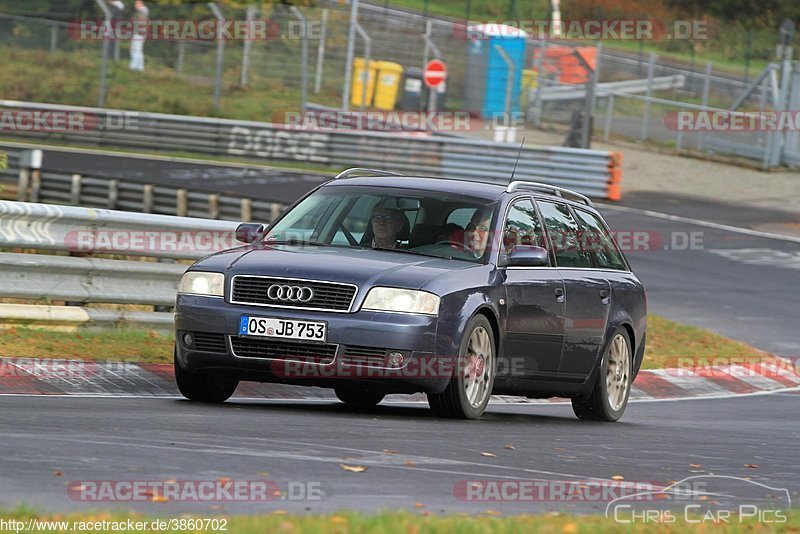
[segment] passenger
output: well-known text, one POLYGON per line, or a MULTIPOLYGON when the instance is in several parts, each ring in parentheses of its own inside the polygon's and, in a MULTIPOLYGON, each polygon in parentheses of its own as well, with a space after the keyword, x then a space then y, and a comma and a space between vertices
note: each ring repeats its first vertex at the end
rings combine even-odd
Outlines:
POLYGON ((406 222, 405 214, 399 210, 391 209, 380 207, 375 207, 372 212, 371 219, 373 234, 372 247, 377 248, 392 249, 399 248, 400 244, 396 237, 403 228, 406 222))

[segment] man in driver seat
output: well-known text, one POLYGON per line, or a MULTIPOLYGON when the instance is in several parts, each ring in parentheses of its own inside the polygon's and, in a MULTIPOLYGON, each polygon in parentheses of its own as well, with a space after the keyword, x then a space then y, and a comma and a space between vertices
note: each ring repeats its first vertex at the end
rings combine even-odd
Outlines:
POLYGON ((371 222, 373 233, 372 248, 378 248, 389 249, 400 248, 400 243, 396 238, 407 222, 405 215, 402 211, 376 206, 372 211, 371 222))

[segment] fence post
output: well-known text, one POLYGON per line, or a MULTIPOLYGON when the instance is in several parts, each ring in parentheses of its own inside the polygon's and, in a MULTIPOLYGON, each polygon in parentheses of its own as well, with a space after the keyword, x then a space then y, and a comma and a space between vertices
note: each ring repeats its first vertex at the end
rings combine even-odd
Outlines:
POLYGON ((537 82, 536 91, 534 97, 534 126, 538 128, 541 124, 542 109, 542 98, 541 98, 545 80, 543 73, 543 68, 544 58, 546 51, 547 44, 543 35, 540 41, 539 52, 536 62, 537 82))
MULTIPOLYGON (((711 62, 707 62, 706 65, 702 92, 701 103, 703 107, 707 107, 710 90, 711 77, 712 73, 712 66, 711 62)), ((697 146, 698 150, 703 150, 703 145, 704 135, 698 136, 697 146)))
POLYGON ((300 107, 301 113, 305 112, 307 99, 308 57, 308 31, 307 22, 305 17, 296 6, 291 6, 290 10, 295 17, 299 20, 303 28, 303 33, 301 43, 301 103, 300 107))
MULTIPOLYGON (((246 86, 248 82, 248 74, 250 62, 250 54, 252 46, 252 35, 248 35, 243 44, 243 52, 240 79, 240 86, 246 86)), ((256 6, 250 4, 246 9, 246 14, 247 28, 251 30, 253 21, 255 18, 256 10, 256 6)))
POLYGON ((321 83, 322 79, 325 50, 325 46, 327 33, 328 9, 326 8, 322 9, 321 31, 320 39, 318 44, 314 91, 315 95, 319 93, 321 89, 321 83))
POLYGON ((214 98, 213 106, 215 110, 220 110, 221 92, 222 78, 224 58, 225 41, 224 39, 223 30, 225 23, 225 19, 217 5, 213 1, 207 4, 212 11, 217 20, 217 33, 216 37, 217 41, 216 68, 215 75, 214 98))
POLYGON ((81 187, 82 183, 82 178, 80 174, 73 174, 71 181, 71 187, 70 200, 71 204, 76 206, 80 205, 81 187))
POLYGON ((342 109, 345 111, 349 110, 349 104, 351 87, 354 49, 354 44, 357 21, 358 13, 358 0, 351 0, 351 4, 350 23, 348 33, 347 53, 346 58, 345 72, 342 102, 342 109))
POLYGON ((103 33, 103 40, 102 57, 100 73, 100 85, 98 101, 98 107, 104 107, 106 98, 107 84, 107 65, 109 57, 109 50, 110 46, 109 35, 112 30, 111 18, 112 16, 110 9, 103 0, 95 0, 98 6, 104 12, 103 33))
POLYGON ((58 33, 58 26, 55 25, 51 25, 50 52, 55 53, 57 49, 58 33))
POLYGON ((648 81, 646 94, 647 98, 645 101, 645 108, 643 116, 642 127, 640 137, 641 140, 646 140, 648 131, 650 114, 650 106, 651 104, 650 99, 652 96, 652 91, 654 71, 656 56, 655 52, 650 53, 648 68, 648 81))
POLYGON ((370 78, 371 70, 371 39, 364 29, 362 28, 360 24, 356 23, 355 28, 364 41, 364 46, 365 50, 364 57, 364 68, 362 74, 364 78, 362 81, 362 92, 360 106, 361 111, 364 111, 366 106, 366 100, 368 83, 370 78))
POLYGON ((185 41, 181 39, 178 43, 178 55, 176 63, 176 73, 182 73, 183 71, 185 56, 185 41))
POLYGON ((505 100, 505 107, 506 119, 504 120, 511 122, 512 98, 513 86, 516 68, 514 62, 500 45, 495 44, 494 47, 505 63, 507 67, 507 78, 505 100))

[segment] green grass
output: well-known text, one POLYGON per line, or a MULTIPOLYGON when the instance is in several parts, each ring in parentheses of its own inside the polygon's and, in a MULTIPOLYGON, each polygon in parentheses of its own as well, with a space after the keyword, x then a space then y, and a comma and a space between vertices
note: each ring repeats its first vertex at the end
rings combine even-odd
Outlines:
MULTIPOLYGON (((0 356, 51 358, 81 358, 93 360, 137 360, 149 362, 171 363, 173 338, 154 332, 128 327, 106 332, 88 332, 84 331, 62 332, 22 327, 13 327, 4 330, 0 336, 0 356)), ((685 365, 692 361, 707 365, 717 361, 750 362, 762 361, 771 356, 748 345, 702 329, 677 323, 658 316, 649 316, 648 321, 648 332, 647 345, 643 369, 653 369, 685 365)))
MULTIPOLYGON (((501 513, 488 509, 477 515, 431 515, 423 508, 418 514, 403 512, 386 512, 369 515, 351 512, 322 515, 294 516, 280 510, 265 515, 233 516, 210 515, 202 518, 221 517, 227 518, 227 531, 238 534, 291 533, 335 534, 344 533, 419 534, 428 533, 491 534, 514 533, 590 533, 655 532, 667 534, 689 532, 737 533, 744 532, 797 532, 800 527, 800 512, 796 510, 789 511, 786 523, 765 524, 752 520, 718 524, 709 523, 694 525, 678 522, 671 524, 629 526, 615 523, 600 515, 580 516, 556 513, 499 517, 501 513)), ((155 517, 121 512, 103 513, 40 514, 24 508, 11 511, 0 511, 0 518, 25 521, 32 518, 50 521, 89 522, 116 521, 145 521, 151 524, 155 517)), ((51 530, 51 532, 85 532, 70 527, 65 530, 51 530)), ((189 530, 163 530, 160 532, 189 532, 189 530)), ((159 519, 169 520, 171 516, 160 514, 159 519)), ((209 532, 209 530, 196 530, 192 532, 209 532)), ((184 518, 201 516, 179 516, 184 518)), ((109 532, 101 529, 95 532, 109 532)), ((153 532, 148 529, 139 532, 153 532)))

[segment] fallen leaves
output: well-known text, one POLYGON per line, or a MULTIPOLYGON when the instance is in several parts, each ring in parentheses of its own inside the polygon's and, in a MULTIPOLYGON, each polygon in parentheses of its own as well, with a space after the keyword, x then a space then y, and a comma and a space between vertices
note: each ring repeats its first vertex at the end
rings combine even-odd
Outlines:
POLYGON ((744 467, 747 468, 755 469, 759 467, 757 464, 744 464, 744 467))
POLYGON ((625 480, 624 476, 620 475, 613 475, 611 478, 612 480, 617 481, 621 481, 625 480))
POLYGON ((404 461, 404 465, 408 467, 416 467, 416 463, 409 459, 408 459, 404 461))
POLYGON ((385 454, 399 454, 399 451, 388 449, 383 449, 382 453, 383 452, 385 454))
POLYGON ((504 445, 504 449, 511 450, 515 450, 516 448, 514 445, 509 443, 509 444, 504 445))
POLYGON ((692 463, 694 464, 690 464, 690 467, 694 469, 698 469, 702 468, 702 464, 696 464, 692 463))
POLYGON ((489 452, 480 452, 481 456, 488 457, 497 457, 497 455, 493 453, 489 452))
POLYGON ((366 466, 355 465, 339 464, 342 469, 349 472, 359 473, 364 472, 368 469, 366 466))

